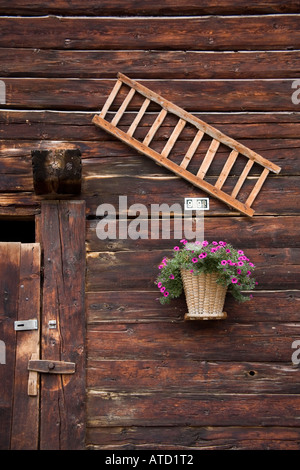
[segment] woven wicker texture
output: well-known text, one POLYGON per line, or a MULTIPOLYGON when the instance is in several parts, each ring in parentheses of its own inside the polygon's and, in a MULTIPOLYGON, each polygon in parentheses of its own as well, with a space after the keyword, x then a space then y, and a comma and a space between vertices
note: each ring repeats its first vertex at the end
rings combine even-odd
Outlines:
POLYGON ((205 274, 203 273, 196 275, 187 270, 181 270, 181 273, 188 311, 185 316, 185 319, 193 320, 222 319, 227 317, 227 314, 223 310, 227 289, 228 288, 216 283, 218 277, 218 273, 209 273, 205 274))

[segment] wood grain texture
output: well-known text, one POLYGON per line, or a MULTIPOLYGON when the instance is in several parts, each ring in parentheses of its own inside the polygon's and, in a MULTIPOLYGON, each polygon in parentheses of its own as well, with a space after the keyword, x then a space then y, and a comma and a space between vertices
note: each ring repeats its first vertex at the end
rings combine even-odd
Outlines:
MULTIPOLYGON (((162 309, 157 301, 158 295, 156 288, 155 290, 132 290, 118 291, 114 290, 108 291, 87 292, 86 299, 87 320, 90 330, 95 325, 108 322, 113 323, 118 323, 126 321, 126 323, 177 322, 181 322, 186 312, 186 306, 184 295, 179 298, 174 304, 165 305, 162 309)), ((230 313, 230 320, 233 322, 243 323, 268 322, 282 322, 286 323, 298 321, 298 314, 295 308, 299 301, 300 295, 299 290, 264 291, 257 289, 253 293, 253 300, 244 305, 239 304, 230 294, 226 297, 224 310, 230 313)))
POLYGON ((298 76, 300 67, 299 51, 265 51, 241 52, 163 51, 152 50, 112 51, 86 51, 15 48, 7 48, 0 49, 1 73, 2 77, 87 78, 115 78, 117 71, 121 71, 132 78, 161 79, 239 79, 294 78, 298 76))
MULTIPOLYGON (((294 104, 291 98, 293 91, 292 86, 294 79, 279 79, 221 80, 217 79, 212 81, 200 80, 176 80, 140 81, 150 89, 188 111, 194 112, 195 110, 204 112, 219 111, 223 112, 234 111, 298 111, 297 104, 294 104)), ((113 81, 93 79, 53 79, 29 78, 25 79, 19 78, 4 78, 6 89, 6 103, 3 107, 14 109, 29 109, 70 110, 74 111, 91 110, 97 112, 101 110, 113 86, 113 81)), ((142 103, 141 98, 135 96, 129 105, 128 110, 139 110, 142 103)), ((125 92, 121 90, 114 105, 115 111, 124 99, 125 92)))
POLYGON ((102 0, 100 6, 98 0, 90 0, 88 4, 84 5, 78 0, 72 0, 67 2, 60 0, 53 3, 48 1, 40 2, 41 1, 16 0, 13 5, 7 0, 1 2, 0 13, 4 14, 23 15, 60 14, 78 15, 83 14, 87 16, 116 15, 173 15, 181 14, 182 15, 190 14, 194 15, 203 14, 225 14, 282 13, 298 13, 299 6, 296 0, 291 0, 283 4, 277 0, 266 0, 262 1, 256 0, 250 3, 245 0, 233 3, 229 0, 213 1, 207 0, 199 2, 194 0, 187 4, 185 0, 165 0, 162 4, 159 0, 154 0, 150 3, 136 0, 129 0, 125 3, 121 0, 102 0))
MULTIPOLYGON (((28 388, 29 374, 27 371, 28 362, 31 358, 33 354, 39 355, 40 347, 40 333, 39 329, 31 331, 21 331, 17 333, 17 339, 14 392, 11 446, 12 450, 38 450, 39 428, 39 381, 37 381, 37 386, 36 395, 32 396, 28 396, 28 388)), ((20 272, 18 308, 18 320, 27 320, 35 318, 40 326, 40 304, 41 262, 41 252, 39 243, 21 244, 20 249, 20 272)))
MULTIPOLYGON (((2 0, 0 7, 0 75, 6 86, 7 98, 0 111, 0 216, 21 217, 39 215, 43 198, 33 195, 31 150, 54 149, 63 144, 81 150, 83 184, 81 198, 86 204, 87 290, 86 294, 87 330, 86 396, 88 400, 85 448, 100 450, 131 449, 176 450, 261 449, 300 450, 298 375, 299 366, 292 363, 292 341, 299 338, 299 219, 300 133, 299 106, 292 96, 299 98, 294 82, 299 78, 299 2, 295 0, 233 1, 223 0, 144 2, 137 0, 70 1, 2 0), (125 73, 281 167, 280 177, 270 175, 254 204, 256 215, 252 220, 240 216, 211 198, 211 208, 205 218, 205 234, 208 239, 227 239, 256 258, 259 282, 251 302, 239 304, 229 294, 226 299, 227 320, 221 323, 194 325, 183 322, 186 306, 184 296, 169 306, 160 306, 153 282, 161 256, 173 248, 172 240, 131 239, 99 240, 96 234, 98 205, 104 203, 114 204, 118 211, 120 195, 128 195, 128 204, 143 203, 148 207, 165 202, 182 204, 185 196, 206 196, 95 126, 91 118, 101 110, 119 71, 125 73)), ((65 264, 53 269, 53 253, 65 261, 71 257, 62 225, 56 221, 47 234, 52 236, 45 264, 47 277, 50 271, 64 310, 57 307, 57 296, 47 293, 48 302, 56 316, 61 315, 59 326, 60 338, 52 336, 48 348, 65 357, 71 355, 62 339, 69 338, 69 324, 63 323, 63 313, 74 307, 68 273, 63 274, 65 264)), ((70 423, 81 416, 83 400, 76 406, 67 407, 70 385, 75 375, 65 377, 48 393, 54 396, 59 388, 66 393, 55 397, 47 421, 61 423, 70 412, 70 423)), ((169 157, 180 164, 193 135, 188 125, 184 127, 169 157)), ((174 123, 167 115, 151 143, 160 152, 170 137, 174 123)), ((118 124, 124 132, 128 131, 142 104, 135 95, 118 124)), ((215 184, 228 156, 221 145, 206 175, 215 184)), ((155 109, 149 105, 133 134, 143 140, 153 124, 155 109)), ((208 142, 204 139, 188 167, 195 175, 208 148, 208 142)), ((223 187, 233 189, 244 163, 237 158, 223 187)), ((9 424, 9 407, 2 406, 1 429, 9 424)), ((259 175, 258 168, 253 164, 247 183, 254 183, 259 175)), ((123 89, 116 101, 115 112, 128 90, 123 89)), ((61 440, 64 445, 69 437, 61 424, 61 440)), ((37 237, 41 235, 40 216, 36 218, 37 237)), ((41 434, 43 446, 47 435, 45 427, 41 434)), ((77 286, 78 271, 71 276, 77 286)), ((149 235, 145 226, 140 234, 149 235)), ((250 195, 248 186, 242 197, 250 195)))
POLYGON ((221 420, 223 426, 242 426, 246 422, 251 426, 271 426, 278 425, 295 427, 298 423, 298 415, 296 411, 299 406, 299 396, 289 395, 263 394, 259 395, 237 394, 213 394, 209 395, 196 393, 185 394, 179 393, 153 393, 149 392, 128 394, 120 393, 91 391, 88 396, 88 412, 91 417, 89 421, 90 426, 104 425, 119 426, 135 426, 139 425, 158 426, 218 426, 221 420), (102 419, 104 414, 106 418, 102 419))
POLYGON ((60 202, 54 201, 42 204, 40 227, 41 232, 40 236, 44 254, 43 314, 42 322, 41 359, 74 362, 76 366, 76 373, 71 375, 42 375, 41 384, 41 421, 40 448, 47 450, 79 449, 84 447, 85 423, 84 397, 85 393, 85 373, 84 342, 85 335, 84 292, 85 256, 84 241, 85 237, 84 220, 85 215, 84 202, 60 202), (57 328, 49 330, 49 320, 56 320, 57 328))
POLYGON ((78 49, 93 50, 97 49, 108 50, 132 49, 181 50, 277 50, 298 49, 300 41, 299 14, 285 15, 245 16, 200 16, 186 17, 183 22, 181 17, 168 18, 158 17, 118 17, 88 18, 47 16, 43 17, 0 17, 0 47, 35 48, 38 43, 40 49, 78 49))
POLYGON ((238 361, 253 362, 259 360, 263 362, 283 362, 291 364, 292 340, 299 339, 299 324, 287 324, 258 322, 247 325, 230 322, 230 312, 228 312, 228 321, 218 322, 206 322, 202 327, 202 322, 183 322, 179 323, 157 322, 151 324, 139 323, 98 324, 89 328, 88 337, 89 358, 132 360, 136 358, 145 359, 149 358, 163 360, 167 358, 203 361, 238 361))
POLYGON ((253 393, 257 394, 264 393, 297 393, 297 367, 289 363, 239 362, 229 361, 225 364, 221 361, 201 361, 177 358, 156 359, 135 359, 129 360, 115 359, 95 359, 91 358, 88 362, 87 369, 87 384, 88 390, 96 390, 109 391, 116 389, 129 393, 146 390, 159 391, 164 392, 164 390, 200 393, 204 391, 214 393, 253 393))
MULTIPOLYGON (((60 111, 40 111, 0 110, 0 125, 1 139, 11 140, 12 148, 20 149, 30 141, 32 146, 37 146, 42 143, 52 149, 59 141, 67 141, 69 146, 74 141, 85 141, 81 143, 89 149, 89 142, 110 142, 111 149, 115 149, 116 141, 105 132, 95 127, 92 121, 94 113, 75 111, 71 113, 60 111)), ((279 146, 283 139, 293 139, 290 145, 297 144, 299 135, 299 111, 283 113, 277 112, 266 113, 252 112, 242 112, 202 113, 192 113, 196 116, 234 138, 238 138, 248 142, 252 141, 256 144, 255 140, 260 139, 259 146, 276 146, 280 149, 285 150, 285 146, 279 146)), ((171 118, 169 115, 162 124, 157 134, 157 140, 163 140, 171 125, 171 118)), ((119 126, 126 131, 134 120, 136 113, 127 112, 119 126)), ((147 112, 139 127, 143 126, 145 135, 153 123, 153 114, 147 112)), ((188 126, 181 135, 181 140, 186 140, 191 135, 188 126)), ((124 156, 128 155, 129 148, 122 147, 124 156)), ((5 149, 5 141, 1 140, 1 149, 5 149)), ((109 152, 109 147, 106 143, 105 151, 109 152)), ((284 152, 281 152, 281 158, 284 158, 284 152)))
POLYGON ((1 274, 0 281, 1 300, 0 307, 0 315, 1 341, 3 341, 5 346, 5 364, 1 364, 0 371, 1 387, 0 411, 2 424, 0 430, 0 446, 1 450, 9 450, 12 436, 11 431, 13 412, 14 384, 14 372, 16 357, 16 333, 14 329, 14 323, 18 318, 18 303, 19 291, 21 243, 0 243, 1 274))
POLYGON ((298 450, 300 440, 298 427, 270 426, 224 426, 220 425, 216 426, 205 426, 193 427, 192 426, 140 426, 124 427, 120 426, 114 427, 89 427, 87 430, 87 440, 89 449, 110 450, 118 449, 123 450, 136 449, 161 450, 161 452, 168 450, 173 450, 177 451, 180 449, 193 451, 194 449, 205 450, 298 450))

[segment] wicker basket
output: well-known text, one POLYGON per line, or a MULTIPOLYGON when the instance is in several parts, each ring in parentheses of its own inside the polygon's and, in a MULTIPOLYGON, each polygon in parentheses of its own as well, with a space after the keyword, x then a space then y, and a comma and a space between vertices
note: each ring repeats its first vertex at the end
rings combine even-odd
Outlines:
POLYGON ((188 311, 185 315, 185 320, 202 320, 223 319, 227 317, 227 314, 223 310, 227 289, 228 288, 216 283, 218 277, 218 273, 210 273, 205 274, 203 273, 195 275, 187 270, 181 270, 181 273, 188 311))

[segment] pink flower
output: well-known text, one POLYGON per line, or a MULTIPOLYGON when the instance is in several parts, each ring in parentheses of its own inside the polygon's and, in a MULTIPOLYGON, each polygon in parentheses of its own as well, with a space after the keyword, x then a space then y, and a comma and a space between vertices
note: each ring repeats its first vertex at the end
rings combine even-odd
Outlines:
POLYGON ((182 243, 185 244, 187 243, 187 240, 183 239, 179 241, 182 243))
POLYGON ((203 258, 207 257, 207 253, 205 252, 202 253, 202 258, 203 258))
POLYGON ((162 287, 162 283, 160 282, 159 281, 157 285, 159 289, 160 288, 162 287))
POLYGON ((224 246, 224 248, 227 244, 227 243, 223 241, 219 241, 219 245, 224 246))
POLYGON ((169 294, 170 293, 166 291, 165 293, 164 291, 164 295, 166 298, 169 294))
POLYGON ((241 274, 241 270, 239 269, 237 269, 237 273, 238 275, 241 274))
POLYGON ((202 242, 199 241, 195 241, 195 244, 198 245, 202 242))
POLYGON ((172 273, 169 277, 170 279, 174 279, 174 275, 172 273))
POLYGON ((249 265, 249 266, 254 267, 254 264, 250 262, 249 265))
POLYGON ((162 293, 165 291, 165 287, 163 287, 160 289, 160 293, 161 291, 162 293))
POLYGON ((218 246, 218 242, 214 241, 211 243, 216 246, 217 244, 218 246))
POLYGON ((211 251, 213 253, 217 251, 217 249, 215 248, 211 248, 210 252, 211 251))
POLYGON ((234 284, 238 282, 239 281, 235 278, 232 278, 231 280, 232 284, 233 282, 234 284))
POLYGON ((242 250, 238 250, 238 254, 241 255, 245 254, 244 253, 242 250))
POLYGON ((226 260, 222 260, 221 263, 222 265, 226 265, 227 263, 227 261, 226 260))
POLYGON ((230 249, 226 249, 226 253, 231 253, 230 249))
POLYGON ((194 263, 198 262, 198 259, 197 258, 193 258, 192 261, 194 263))
POLYGON ((243 261, 240 261, 236 264, 239 266, 243 266, 244 265, 243 261))
POLYGON ((202 244, 203 247, 206 247, 208 245, 208 241, 203 241, 202 244))
POLYGON ((164 266, 163 265, 159 265, 158 269, 159 267, 159 269, 163 269, 164 266))
POLYGON ((250 276, 251 275, 251 271, 247 271, 247 275, 250 276))
POLYGON ((189 271, 192 273, 195 271, 192 269, 189 271))
POLYGON ((174 248, 175 251, 178 251, 179 249, 178 245, 177 247, 176 245, 174 248))

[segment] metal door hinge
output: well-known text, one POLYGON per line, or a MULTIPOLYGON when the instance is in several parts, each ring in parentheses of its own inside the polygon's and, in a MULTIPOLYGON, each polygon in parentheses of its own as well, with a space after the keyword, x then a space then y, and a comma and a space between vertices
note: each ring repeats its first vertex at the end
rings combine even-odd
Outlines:
POLYGON ((28 365, 28 370, 42 373, 59 374, 71 374, 75 373, 75 363, 71 362, 58 361, 46 360, 29 360, 28 365))
POLYGON ((14 324, 14 328, 16 331, 25 330, 37 330, 38 328, 38 323, 37 319, 32 319, 30 320, 23 320, 15 321, 14 324))

